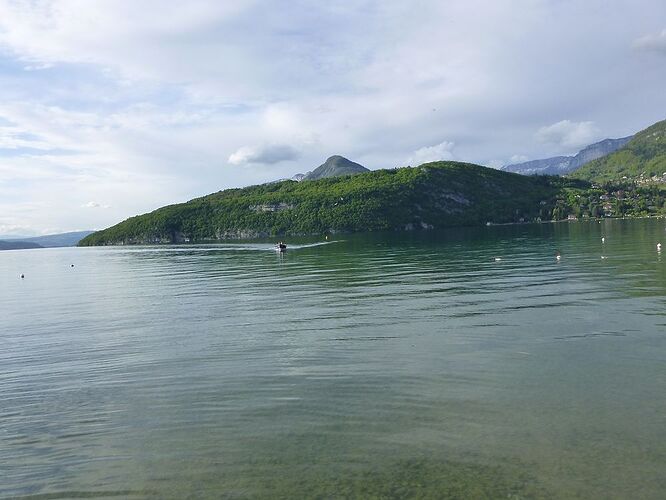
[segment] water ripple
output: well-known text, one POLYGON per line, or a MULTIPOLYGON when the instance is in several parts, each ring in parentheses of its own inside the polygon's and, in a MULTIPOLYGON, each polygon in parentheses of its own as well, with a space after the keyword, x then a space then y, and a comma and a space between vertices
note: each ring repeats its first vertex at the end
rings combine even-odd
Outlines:
MULTIPOLYGON (((627 223, 497 227, 432 234, 350 236, 334 242, 295 241, 285 255, 274 253, 270 242, 217 245, 75 249, 5 252, 0 254, 0 459, 1 467, 0 496, 30 498, 154 497, 261 496, 259 491, 283 491, 280 481, 300 480, 304 492, 328 473, 345 477, 351 465, 368 476, 425 455, 427 464, 469 463, 482 472, 490 463, 504 479, 515 477, 507 464, 528 472, 554 497, 608 497, 639 487, 645 498, 658 498, 664 450, 663 425, 665 381, 663 377, 666 271, 651 242, 664 231, 660 221, 637 221, 628 230, 627 223), (628 471, 622 480, 607 463, 628 471), (599 243, 602 230, 607 239, 603 250, 599 243)), ((431 466, 417 460, 416 478, 431 466)), ((478 478, 460 487, 473 489, 478 478)))

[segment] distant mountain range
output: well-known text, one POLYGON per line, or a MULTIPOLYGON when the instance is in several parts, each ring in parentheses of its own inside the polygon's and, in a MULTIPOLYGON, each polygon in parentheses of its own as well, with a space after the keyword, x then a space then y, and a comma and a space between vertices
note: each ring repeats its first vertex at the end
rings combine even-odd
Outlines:
POLYGON ((33 237, 3 237, 0 243, 0 250, 11 249, 42 248, 61 247, 76 246, 80 240, 94 232, 92 231, 79 231, 77 232, 71 232, 33 237))
POLYGON ((0 240, 0 250, 11 250, 22 249, 43 248, 39 244, 30 242, 22 241, 14 241, 0 240))
POLYGON ((500 169, 504 171, 518 173, 525 175, 565 175, 575 171, 591 161, 601 158, 616 151, 621 148, 631 140, 633 136, 616 139, 606 139, 588 146, 583 149, 573 156, 559 156, 543 159, 534 160, 505 166, 500 169))

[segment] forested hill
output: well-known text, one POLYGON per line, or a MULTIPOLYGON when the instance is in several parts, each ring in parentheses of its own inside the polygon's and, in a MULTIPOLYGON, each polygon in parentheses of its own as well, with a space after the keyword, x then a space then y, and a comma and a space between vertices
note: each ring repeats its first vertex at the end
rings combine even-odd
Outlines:
POLYGON ((250 238, 277 235, 317 234, 329 232, 426 229, 454 226, 512 222, 550 217, 557 200, 567 186, 582 182, 549 177, 528 177, 471 164, 454 162, 434 162, 411 168, 372 171, 355 175, 300 182, 289 181, 222 191, 184 203, 164 207, 147 214, 134 217, 83 239, 79 245, 100 245, 199 242, 238 238, 250 238))
POLYGON ((642 183, 655 182, 666 183, 666 120, 658 122, 636 134, 625 146, 611 154, 588 163, 575 172, 570 176, 597 182, 624 182, 628 181, 642 183))

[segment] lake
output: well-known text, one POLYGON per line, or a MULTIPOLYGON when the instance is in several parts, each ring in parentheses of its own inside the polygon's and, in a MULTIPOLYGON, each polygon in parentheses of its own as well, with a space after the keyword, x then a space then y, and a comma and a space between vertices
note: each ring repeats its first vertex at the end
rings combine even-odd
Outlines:
POLYGON ((666 256, 656 251, 656 242, 666 243, 665 220, 650 219, 487 227, 430 233, 335 235, 329 239, 290 239, 287 253, 277 254, 269 242, 181 246, 37 249, 0 252, 0 497, 55 498, 550 498, 663 498, 666 482, 666 256))

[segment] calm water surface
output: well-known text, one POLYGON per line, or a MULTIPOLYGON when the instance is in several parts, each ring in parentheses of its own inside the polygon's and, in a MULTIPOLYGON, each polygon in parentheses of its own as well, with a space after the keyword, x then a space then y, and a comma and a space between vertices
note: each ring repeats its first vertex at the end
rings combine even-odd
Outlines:
POLYGON ((664 219, 482 228, 434 234, 339 236, 333 242, 293 241, 286 255, 275 254, 268 242, 199 246, 21 250, 0 252, 0 497, 59 498, 83 497, 168 498, 665 498, 666 484, 666 259, 655 250, 658 240, 666 246, 664 219))

